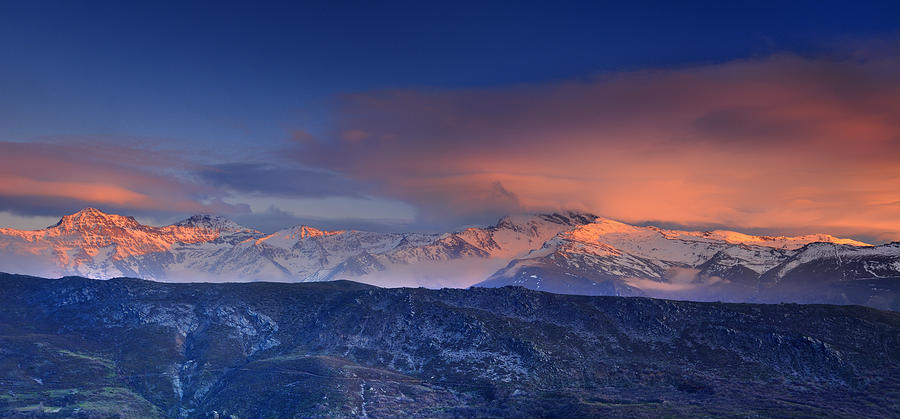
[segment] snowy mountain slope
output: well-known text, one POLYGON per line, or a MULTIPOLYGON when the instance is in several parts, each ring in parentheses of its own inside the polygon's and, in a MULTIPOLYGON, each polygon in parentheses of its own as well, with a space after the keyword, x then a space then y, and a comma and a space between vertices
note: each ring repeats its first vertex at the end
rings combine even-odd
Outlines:
POLYGON ((309 281, 322 280, 333 276, 333 270, 349 259, 363 255, 385 252, 428 243, 436 239, 437 235, 412 233, 380 233, 348 230, 328 232, 303 226, 284 230, 258 240, 239 244, 236 249, 244 249, 248 252, 258 252, 265 258, 285 270, 295 280, 309 281))
POLYGON ((824 242, 855 246, 870 246, 865 243, 849 239, 837 238, 829 235, 821 234, 792 237, 755 236, 729 231, 696 232, 633 226, 608 219, 597 219, 594 223, 588 224, 562 235, 564 241, 582 243, 603 243, 630 254, 659 261, 668 266, 676 266, 681 265, 696 266, 712 258, 716 253, 728 249, 731 257, 740 259, 750 264, 763 263, 755 267, 757 272, 762 272, 771 268, 772 258, 802 247, 812 242, 824 242))
POLYGON ((774 282, 797 280, 812 276, 819 280, 837 280, 874 279, 900 276, 900 243, 895 242, 883 245, 862 247, 830 243, 812 243, 801 248, 788 260, 766 273, 763 277, 767 280, 774 282))
POLYGON ((465 287, 481 281, 513 258, 523 256, 540 247, 548 240, 560 233, 591 222, 598 217, 590 214, 569 211, 560 213, 510 216, 504 217, 495 225, 482 228, 470 228, 454 233, 446 233, 427 243, 396 248, 382 253, 364 253, 351 258, 323 279, 352 279, 377 285, 398 286, 465 287))
POLYGON ((28 231, 0 228, 0 260, 5 270, 54 276, 81 275, 98 278, 132 276, 159 280, 182 281, 250 281, 254 280, 287 281, 313 280, 325 276, 335 267, 350 257, 367 252, 383 252, 431 243, 438 235, 407 233, 377 233, 354 231, 323 231, 307 226, 296 226, 268 235, 241 226, 225 218, 207 215, 197 215, 169 226, 155 227, 142 225, 132 218, 106 213, 90 207, 72 215, 65 216, 55 225, 42 230, 28 231))
POLYGON ((190 219, 165 227, 142 226, 134 218, 104 213, 98 209, 88 208, 74 214, 65 216, 55 225, 41 230, 25 231, 6 228, 0 229, 0 261, 5 265, 16 265, 15 260, 19 259, 28 260, 22 268, 27 272, 47 272, 55 275, 73 274, 103 277, 133 275, 155 278, 164 271, 157 261, 145 260, 147 255, 171 254, 173 250, 185 245, 209 244, 222 247, 228 247, 241 240, 259 235, 260 233, 214 217, 190 219))
POLYGON ((823 235, 816 235, 793 237, 775 237, 753 236, 727 231, 693 232, 634 226, 608 219, 598 218, 595 222, 580 226, 571 231, 563 232, 548 242, 540 249, 512 263, 495 277, 512 276, 519 267, 552 264, 562 268, 626 278, 630 277, 663 280, 666 274, 674 268, 703 268, 710 272, 723 272, 735 266, 741 266, 760 275, 788 259, 799 248, 813 241, 827 241, 849 247, 868 246, 865 243, 823 235))
POLYGON ((378 276, 394 278, 394 285, 404 284, 397 277, 412 276, 419 278, 412 285, 432 285, 428 281, 457 276, 465 270, 469 279, 460 286, 468 286, 483 279, 508 261, 510 257, 525 254, 561 231, 592 220, 593 216, 575 213, 506 217, 495 226, 445 234, 381 233, 348 230, 326 231, 307 226, 296 226, 267 235, 241 226, 223 217, 197 215, 169 226, 155 227, 142 225, 132 218, 111 214, 90 208, 62 218, 57 225, 35 231, 0 229, 0 262, 4 270, 49 276, 80 275, 98 278, 129 276, 171 281, 309 281, 363 277, 371 282, 378 282, 378 276))
POLYGON ((457 233, 449 233, 428 244, 401 249, 385 254, 386 260, 392 263, 410 264, 428 261, 439 261, 467 257, 511 258, 527 254, 531 250, 538 248, 549 239, 564 231, 568 231, 597 219, 593 215, 574 212, 567 213, 509 216, 502 218, 496 225, 484 228, 469 228, 457 233))
POLYGON ((754 236, 728 231, 694 232, 634 226, 599 217, 595 222, 561 233, 524 257, 513 260, 478 286, 495 287, 509 285, 518 285, 545 291, 594 295, 645 295, 668 298, 713 299, 744 301, 759 296, 776 299, 777 290, 786 289, 787 285, 779 285, 779 281, 795 285, 801 282, 806 285, 806 292, 815 295, 817 287, 840 280, 900 277, 900 244, 873 246, 857 241, 822 234, 793 237, 754 236))

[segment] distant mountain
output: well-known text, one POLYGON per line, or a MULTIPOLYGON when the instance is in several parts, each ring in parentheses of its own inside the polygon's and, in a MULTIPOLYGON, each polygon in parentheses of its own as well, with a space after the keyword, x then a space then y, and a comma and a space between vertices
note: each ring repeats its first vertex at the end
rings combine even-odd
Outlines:
POLYGON ((494 226, 444 234, 382 233, 349 230, 325 231, 307 226, 296 226, 267 235, 241 226, 225 218, 206 215, 197 215, 169 226, 154 227, 142 225, 133 219, 89 208, 65 217, 56 225, 37 231, 0 229, 0 268, 8 271, 47 276, 78 275, 96 278, 128 276, 167 281, 270 281, 297 282, 366 277, 367 282, 400 285, 429 286, 468 286, 483 279, 507 263, 510 258, 526 254, 557 234, 593 220, 593 216, 575 213, 506 217, 494 226))
POLYGON ((557 295, 518 288, 434 290, 420 289, 383 289, 346 281, 300 284, 177 284, 128 279, 101 281, 72 277, 54 280, 0 273, 0 416, 121 417, 502 417, 898 417, 900 407, 900 314, 856 306, 731 304, 684 302, 634 298, 557 295))
POLYGON ((532 250, 538 248, 561 232, 568 231, 597 219, 594 215, 575 212, 559 213, 510 216, 500 219, 496 225, 483 228, 469 228, 462 231, 430 237, 430 241, 401 246, 382 252, 366 252, 350 258, 331 272, 325 279, 354 279, 377 285, 391 286, 464 287, 479 282, 506 264, 510 259, 525 255, 532 250))
POLYGON ((576 211, 503 217, 496 225, 441 234, 385 233, 348 230, 326 231, 307 226, 296 226, 267 235, 217 216, 197 215, 167 227, 143 226, 132 218, 110 214, 91 208, 63 217, 58 224, 36 232, 0 228, 0 270, 45 276, 77 275, 103 279, 122 276, 177 282, 265 281, 300 282, 347 279, 383 286, 466 287, 476 284, 483 287, 514 285, 560 293, 595 295, 634 295, 696 300, 780 302, 779 301, 866 304, 877 308, 900 309, 900 243, 877 246, 823 234, 790 237, 753 236, 731 231, 694 232, 634 226, 576 211))
POLYGON ((524 257, 516 259, 477 286, 494 287, 513 285, 559 293, 595 295, 640 295, 698 300, 823 302, 845 304, 862 304, 891 309, 900 309, 900 242, 878 246, 822 234, 793 237, 754 236, 728 231, 695 232, 633 226, 611 220, 599 218, 593 222, 560 234, 524 257), (882 286, 871 286, 873 280, 882 286))

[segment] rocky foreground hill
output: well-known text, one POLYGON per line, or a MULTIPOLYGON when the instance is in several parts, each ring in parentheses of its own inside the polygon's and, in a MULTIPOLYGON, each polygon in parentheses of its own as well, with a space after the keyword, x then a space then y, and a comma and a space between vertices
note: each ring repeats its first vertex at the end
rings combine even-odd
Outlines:
POLYGON ((157 417, 360 416, 380 417, 559 416, 614 416, 655 417, 663 415, 893 417, 900 415, 900 314, 857 306, 736 304, 681 302, 640 298, 569 296, 511 287, 440 290, 379 288, 345 281, 295 284, 171 284, 132 279, 101 281, 72 277, 55 280, 0 274, 0 416, 28 415, 157 417))

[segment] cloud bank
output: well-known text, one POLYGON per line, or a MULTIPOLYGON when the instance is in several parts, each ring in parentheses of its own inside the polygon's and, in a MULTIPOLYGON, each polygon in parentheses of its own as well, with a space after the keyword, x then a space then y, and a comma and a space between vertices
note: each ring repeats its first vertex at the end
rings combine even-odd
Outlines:
POLYGON ((201 161, 190 149, 163 151, 155 148, 151 141, 145 146, 115 144, 107 139, 66 139, 53 142, 0 142, 0 220, 4 221, 0 226, 35 228, 41 220, 46 226, 50 220, 89 207, 97 207, 106 211, 139 216, 152 223, 170 222, 194 213, 209 213, 226 215, 264 231, 272 231, 305 222, 316 221, 315 225, 368 226, 377 229, 383 224, 405 223, 411 218, 409 205, 368 197, 366 185, 330 171, 308 169, 274 158, 267 162, 254 161, 225 163, 201 161))
POLYGON ((417 204, 424 214, 461 219, 525 210, 580 208, 628 222, 656 221, 686 225, 715 225, 789 232, 816 231, 900 241, 900 56, 895 49, 838 58, 810 58, 787 54, 680 69, 607 74, 590 80, 469 90, 392 90, 346 96, 332 141, 306 141, 294 156, 305 165, 320 167, 376 183, 383 194, 417 204))

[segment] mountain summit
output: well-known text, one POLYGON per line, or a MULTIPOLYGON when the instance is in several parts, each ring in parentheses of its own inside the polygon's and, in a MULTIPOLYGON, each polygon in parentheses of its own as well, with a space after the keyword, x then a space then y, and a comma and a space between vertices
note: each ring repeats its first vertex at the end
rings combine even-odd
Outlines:
POLYGON ((106 213, 96 208, 85 208, 73 214, 62 217, 59 222, 49 228, 57 228, 68 231, 89 229, 106 228, 139 228, 140 224, 132 217, 106 213))
POLYGON ((200 228, 217 231, 218 232, 234 232, 250 230, 225 217, 207 214, 197 214, 174 224, 172 226, 200 228))
POLYGON ((173 250, 184 246, 215 242, 240 232, 244 233, 241 237, 261 233, 246 229, 226 219, 219 217, 197 216, 188 219, 194 221, 159 227, 142 225, 132 217, 106 213, 95 208, 87 208, 73 214, 64 216, 57 224, 40 230, 30 230, 0 229, 0 261, 6 270, 30 273, 42 272, 46 275, 86 274, 94 277, 103 278, 127 275, 138 275, 151 279, 167 280, 166 269, 159 265, 172 256, 173 250))

